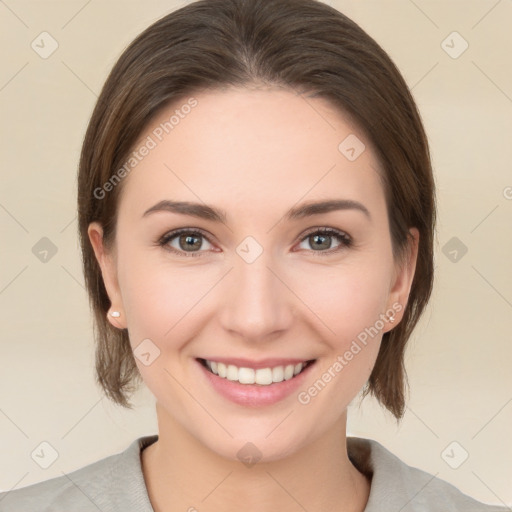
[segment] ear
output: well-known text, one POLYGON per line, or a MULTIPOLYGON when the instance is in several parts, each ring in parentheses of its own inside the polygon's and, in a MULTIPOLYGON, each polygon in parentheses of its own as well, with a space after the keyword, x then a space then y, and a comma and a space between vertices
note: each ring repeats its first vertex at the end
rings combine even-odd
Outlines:
POLYGON ((395 263, 395 269, 388 300, 388 309, 396 311, 395 319, 394 323, 388 325, 383 332, 387 332, 400 323, 403 317, 408 300, 410 291, 415 273, 419 243, 419 232, 417 228, 410 228, 411 237, 407 246, 403 261, 395 263), (399 304, 402 308, 397 308, 399 304))
POLYGON ((126 328, 126 317, 123 310, 122 300, 117 277, 117 269, 115 252, 108 252, 104 246, 103 241, 103 227, 97 222, 91 222, 88 227, 88 235, 101 271, 104 284, 112 306, 110 311, 118 311, 121 313, 120 317, 116 318, 107 313, 107 320, 115 327, 122 329, 126 328))

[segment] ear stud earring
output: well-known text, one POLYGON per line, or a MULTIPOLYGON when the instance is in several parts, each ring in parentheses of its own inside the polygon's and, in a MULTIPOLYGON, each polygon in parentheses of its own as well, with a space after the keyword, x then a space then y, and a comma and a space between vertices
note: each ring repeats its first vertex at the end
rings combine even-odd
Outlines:
POLYGON ((389 322, 392 323, 395 321, 395 316, 394 314, 389 317, 389 322))
POLYGON ((121 316, 120 312, 116 311, 112 311, 109 315, 115 318, 119 318, 121 316))

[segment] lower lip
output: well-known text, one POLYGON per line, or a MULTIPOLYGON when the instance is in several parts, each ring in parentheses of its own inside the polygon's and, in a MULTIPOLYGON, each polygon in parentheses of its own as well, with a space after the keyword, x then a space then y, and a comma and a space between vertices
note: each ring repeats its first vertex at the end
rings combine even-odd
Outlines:
POLYGON ((200 362, 196 360, 203 374, 211 385, 219 394, 237 404, 252 407, 257 407, 275 404, 288 396, 298 389, 311 370, 315 363, 310 364, 302 372, 290 379, 268 385, 248 384, 241 384, 237 381, 232 381, 214 374, 204 367, 200 362))

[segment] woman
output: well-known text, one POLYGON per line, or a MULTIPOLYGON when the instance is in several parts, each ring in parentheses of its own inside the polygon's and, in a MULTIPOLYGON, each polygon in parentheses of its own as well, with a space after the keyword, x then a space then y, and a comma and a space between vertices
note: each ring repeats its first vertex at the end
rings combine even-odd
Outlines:
POLYGON ((428 145, 417 108, 402 77, 386 53, 360 27, 337 11, 315 0, 204 0, 187 5, 154 23, 127 48, 108 77, 89 124, 83 146, 78 179, 79 230, 87 288, 95 314, 97 379, 110 399, 129 408, 129 395, 142 380, 156 397, 159 435, 140 437, 125 450, 67 475, 3 494, 0 499, 2 510, 133 511, 255 510, 360 511, 497 511, 506 509, 479 503, 447 483, 407 465, 374 440, 346 436, 347 406, 360 390, 374 395, 399 421, 405 410, 405 373, 403 361, 406 344, 432 292, 435 195, 428 145))

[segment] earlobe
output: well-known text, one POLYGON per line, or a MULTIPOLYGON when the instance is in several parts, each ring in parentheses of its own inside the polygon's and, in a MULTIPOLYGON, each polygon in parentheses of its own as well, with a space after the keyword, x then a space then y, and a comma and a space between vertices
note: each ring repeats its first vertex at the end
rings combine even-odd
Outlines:
POLYGON ((407 304, 415 273, 419 244, 419 232, 417 228, 410 228, 409 232, 411 235, 403 261, 397 263, 394 282, 389 296, 390 301, 388 308, 396 310, 396 316, 393 327, 397 325, 402 319, 407 304))
POLYGON ((88 228, 88 235, 101 271, 104 285, 112 305, 108 312, 116 312, 120 315, 112 315, 107 313, 107 318, 112 325, 118 328, 126 328, 124 317, 121 313, 123 311, 120 291, 117 278, 117 273, 115 257, 111 253, 107 251, 103 243, 103 227, 97 222, 91 222, 88 228))

